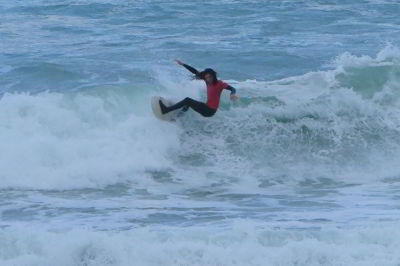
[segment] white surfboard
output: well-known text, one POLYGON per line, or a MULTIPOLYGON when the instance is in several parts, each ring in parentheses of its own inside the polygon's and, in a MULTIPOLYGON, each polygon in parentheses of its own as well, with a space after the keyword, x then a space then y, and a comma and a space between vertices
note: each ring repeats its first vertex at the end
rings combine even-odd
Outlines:
POLYGON ((164 121, 175 121, 176 111, 173 111, 166 114, 162 114, 160 105, 159 104, 160 99, 164 104, 164 105, 169 106, 173 104, 172 102, 159 96, 153 96, 151 100, 151 104, 152 110, 154 114, 156 117, 157 118, 164 121))

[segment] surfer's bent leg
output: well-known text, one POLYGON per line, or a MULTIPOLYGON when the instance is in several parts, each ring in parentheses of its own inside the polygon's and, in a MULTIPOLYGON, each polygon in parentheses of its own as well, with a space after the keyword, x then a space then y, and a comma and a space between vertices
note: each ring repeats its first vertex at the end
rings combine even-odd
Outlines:
POLYGON ((216 112, 216 110, 211 108, 206 104, 205 103, 194 100, 188 97, 185 98, 185 99, 173 105, 168 107, 166 106, 160 101, 160 106, 163 114, 170 112, 183 107, 189 107, 191 108, 202 115, 206 117, 210 117, 214 115, 216 112))
POLYGON ((202 102, 197 101, 190 98, 187 98, 189 103, 187 106, 188 106, 194 110, 195 111, 199 113, 203 116, 205 117, 209 117, 213 116, 216 112, 216 110, 211 108, 206 104, 202 102))

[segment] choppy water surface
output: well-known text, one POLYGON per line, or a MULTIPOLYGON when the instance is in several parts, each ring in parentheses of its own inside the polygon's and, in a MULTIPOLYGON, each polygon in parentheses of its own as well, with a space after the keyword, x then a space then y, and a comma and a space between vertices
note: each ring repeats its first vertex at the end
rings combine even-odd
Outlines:
POLYGON ((0 1, 0 213, 0 265, 399 265, 400 119, 400 51, 397 44, 400 39, 400 4, 394 1, 177 1, 0 1), (199 68, 214 67, 219 73, 220 77, 238 89, 241 99, 233 104, 224 93, 220 110, 214 118, 206 119, 189 110, 176 123, 162 123, 153 117, 149 104, 151 96, 160 95, 176 100, 188 96, 204 100, 204 83, 192 80, 187 72, 171 62, 175 57, 199 68))

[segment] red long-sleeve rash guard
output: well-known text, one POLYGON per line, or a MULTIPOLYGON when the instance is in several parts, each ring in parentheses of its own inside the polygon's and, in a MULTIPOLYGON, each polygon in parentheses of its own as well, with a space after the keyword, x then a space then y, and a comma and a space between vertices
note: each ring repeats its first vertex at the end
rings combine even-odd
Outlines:
MULTIPOLYGON (((216 80, 218 81, 213 84, 207 84, 207 104, 210 108, 215 109, 215 110, 219 108, 221 94, 223 90, 223 89, 227 89, 231 91, 231 94, 233 94, 237 91, 235 89, 226 83, 221 80, 216 80)), ((184 67, 194 74, 199 78, 201 78, 199 72, 194 68, 186 64, 183 64, 184 67)))
POLYGON ((217 109, 218 109, 220 102, 221 92, 222 94, 223 89, 227 89, 229 86, 228 84, 220 80, 219 79, 216 83, 212 84, 207 84, 207 104, 210 108, 217 109))

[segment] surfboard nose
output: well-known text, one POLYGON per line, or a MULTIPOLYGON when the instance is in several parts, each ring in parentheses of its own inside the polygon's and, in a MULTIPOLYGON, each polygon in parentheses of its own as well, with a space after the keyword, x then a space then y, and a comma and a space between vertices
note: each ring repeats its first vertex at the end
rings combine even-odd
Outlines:
POLYGON ((176 111, 173 111, 163 115, 159 102, 160 100, 164 105, 169 106, 171 105, 171 102, 167 100, 160 96, 153 96, 151 99, 151 107, 154 114, 157 119, 164 121, 173 121, 176 113, 176 111))

